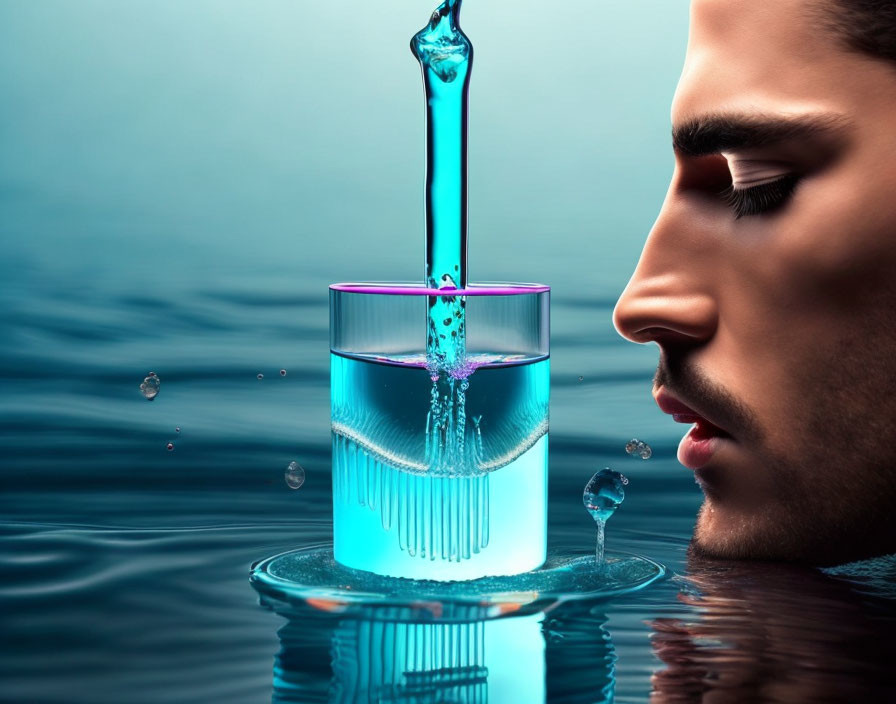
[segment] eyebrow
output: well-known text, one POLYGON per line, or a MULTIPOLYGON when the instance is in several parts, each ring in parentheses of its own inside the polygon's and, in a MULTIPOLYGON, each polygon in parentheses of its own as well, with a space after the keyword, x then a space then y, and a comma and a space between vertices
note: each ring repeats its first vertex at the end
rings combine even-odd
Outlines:
POLYGON ((672 132, 673 148, 678 153, 695 157, 703 156, 741 149, 761 147, 776 143, 801 139, 810 139, 843 132, 850 124, 843 116, 833 113, 817 113, 803 116, 777 116, 746 114, 715 114, 687 120, 679 125, 674 126, 672 132))

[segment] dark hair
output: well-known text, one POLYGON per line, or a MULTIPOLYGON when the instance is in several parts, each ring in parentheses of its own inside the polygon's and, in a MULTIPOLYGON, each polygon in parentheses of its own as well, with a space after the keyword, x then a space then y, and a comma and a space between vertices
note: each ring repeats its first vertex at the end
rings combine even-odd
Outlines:
POLYGON ((843 40, 850 49, 882 59, 896 62, 896 0, 820 0, 820 7, 824 24, 843 40))

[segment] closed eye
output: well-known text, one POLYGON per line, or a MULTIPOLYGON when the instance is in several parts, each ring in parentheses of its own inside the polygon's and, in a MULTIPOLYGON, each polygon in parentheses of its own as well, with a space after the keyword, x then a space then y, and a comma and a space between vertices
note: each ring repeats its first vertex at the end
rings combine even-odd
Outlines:
POLYGON ((784 206, 792 195, 800 179, 798 174, 789 174, 776 180, 749 187, 737 187, 731 184, 720 194, 723 199, 733 210, 736 219, 772 212, 784 206))

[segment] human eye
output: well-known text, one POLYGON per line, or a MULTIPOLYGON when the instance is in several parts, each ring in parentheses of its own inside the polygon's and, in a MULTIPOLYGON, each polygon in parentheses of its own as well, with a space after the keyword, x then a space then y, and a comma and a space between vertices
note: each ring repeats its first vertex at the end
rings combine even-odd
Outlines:
POLYGON ((773 212, 786 204, 792 195, 801 177, 788 164, 772 160, 738 157, 731 154, 724 154, 730 171, 731 183, 721 193, 722 198, 734 212, 736 219, 773 212))
POLYGON ((741 187, 733 183, 721 192, 722 199, 733 209, 736 219, 772 212, 784 206, 792 195, 799 181, 799 176, 795 174, 790 174, 772 181, 763 183, 755 186, 741 187))

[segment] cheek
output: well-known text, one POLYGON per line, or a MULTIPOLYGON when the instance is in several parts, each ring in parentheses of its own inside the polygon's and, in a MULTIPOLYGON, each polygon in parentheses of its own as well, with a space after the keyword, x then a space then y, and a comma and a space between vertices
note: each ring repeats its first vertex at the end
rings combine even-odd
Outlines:
POLYGON ((765 243, 765 256, 757 254, 761 262, 757 284, 776 295, 782 308, 811 320, 850 316, 878 303, 880 294, 892 289, 893 273, 896 262, 896 198, 893 194, 896 178, 878 179, 866 184, 857 175, 851 178, 844 174, 814 181, 810 179, 796 194, 788 218, 781 218, 779 227, 772 227, 765 243))
POLYGON ((896 337, 892 332, 896 316, 896 197, 882 188, 851 190, 842 182, 836 187, 803 189, 785 216, 749 224, 757 229, 752 239, 738 238, 727 258, 729 264, 719 288, 723 300, 718 355, 732 361, 731 376, 767 431, 768 449, 789 456, 807 439, 819 433, 819 417, 827 423, 836 418, 867 412, 866 382, 882 383, 887 380, 871 350, 880 347, 882 340, 896 337))

